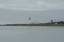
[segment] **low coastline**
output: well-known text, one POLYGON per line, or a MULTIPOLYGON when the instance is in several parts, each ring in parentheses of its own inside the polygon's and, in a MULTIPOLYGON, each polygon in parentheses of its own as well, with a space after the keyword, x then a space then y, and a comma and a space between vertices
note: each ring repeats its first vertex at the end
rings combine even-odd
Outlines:
POLYGON ((1 26, 64 26, 64 24, 7 24, 5 25, 0 25, 1 26))

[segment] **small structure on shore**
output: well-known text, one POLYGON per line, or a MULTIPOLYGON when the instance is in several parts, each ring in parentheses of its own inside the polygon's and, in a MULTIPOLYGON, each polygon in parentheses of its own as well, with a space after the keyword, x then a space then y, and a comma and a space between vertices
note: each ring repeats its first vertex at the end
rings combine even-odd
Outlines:
POLYGON ((29 22, 31 25, 32 22, 30 16, 29 18, 29 22))

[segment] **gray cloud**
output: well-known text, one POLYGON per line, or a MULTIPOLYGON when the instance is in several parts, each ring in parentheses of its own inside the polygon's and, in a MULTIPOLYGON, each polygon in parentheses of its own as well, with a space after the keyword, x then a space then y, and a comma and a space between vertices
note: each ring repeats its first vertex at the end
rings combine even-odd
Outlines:
POLYGON ((42 0, 34 0, 34 1, 32 1, 30 0, 30 1, 29 0, 14 0, 13 1, 11 0, 11 2, 10 1, 6 1, 4 0, 5 2, 1 4, 0 4, 0 8, 4 8, 4 9, 13 9, 13 10, 29 10, 30 11, 56 10, 56 9, 64 9, 64 3, 63 2, 57 2, 57 3, 54 3, 53 2, 51 3, 51 2, 46 2, 46 0, 45 1, 42 1, 42 0), (5 3, 5 2, 10 2, 10 3, 5 3), (5 4, 4 4, 5 3, 5 4))

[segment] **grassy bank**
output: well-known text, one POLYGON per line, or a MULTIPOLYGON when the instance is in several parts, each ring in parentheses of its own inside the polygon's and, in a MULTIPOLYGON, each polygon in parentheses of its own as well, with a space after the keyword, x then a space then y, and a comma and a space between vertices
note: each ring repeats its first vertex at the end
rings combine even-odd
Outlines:
POLYGON ((64 24, 7 24, 5 25, 1 25, 4 26, 64 26, 64 24))

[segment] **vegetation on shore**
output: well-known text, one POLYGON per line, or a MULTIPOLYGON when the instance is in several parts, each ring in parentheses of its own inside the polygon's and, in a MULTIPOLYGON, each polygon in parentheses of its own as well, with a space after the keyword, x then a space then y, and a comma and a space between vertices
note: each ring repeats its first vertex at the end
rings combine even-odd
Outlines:
POLYGON ((1 25, 4 26, 64 26, 64 24, 7 24, 5 25, 1 25))
POLYGON ((0 25, 1 26, 64 26, 64 21, 55 22, 54 23, 52 19, 51 22, 47 23, 41 23, 35 24, 37 23, 25 24, 10 24, 0 25))

